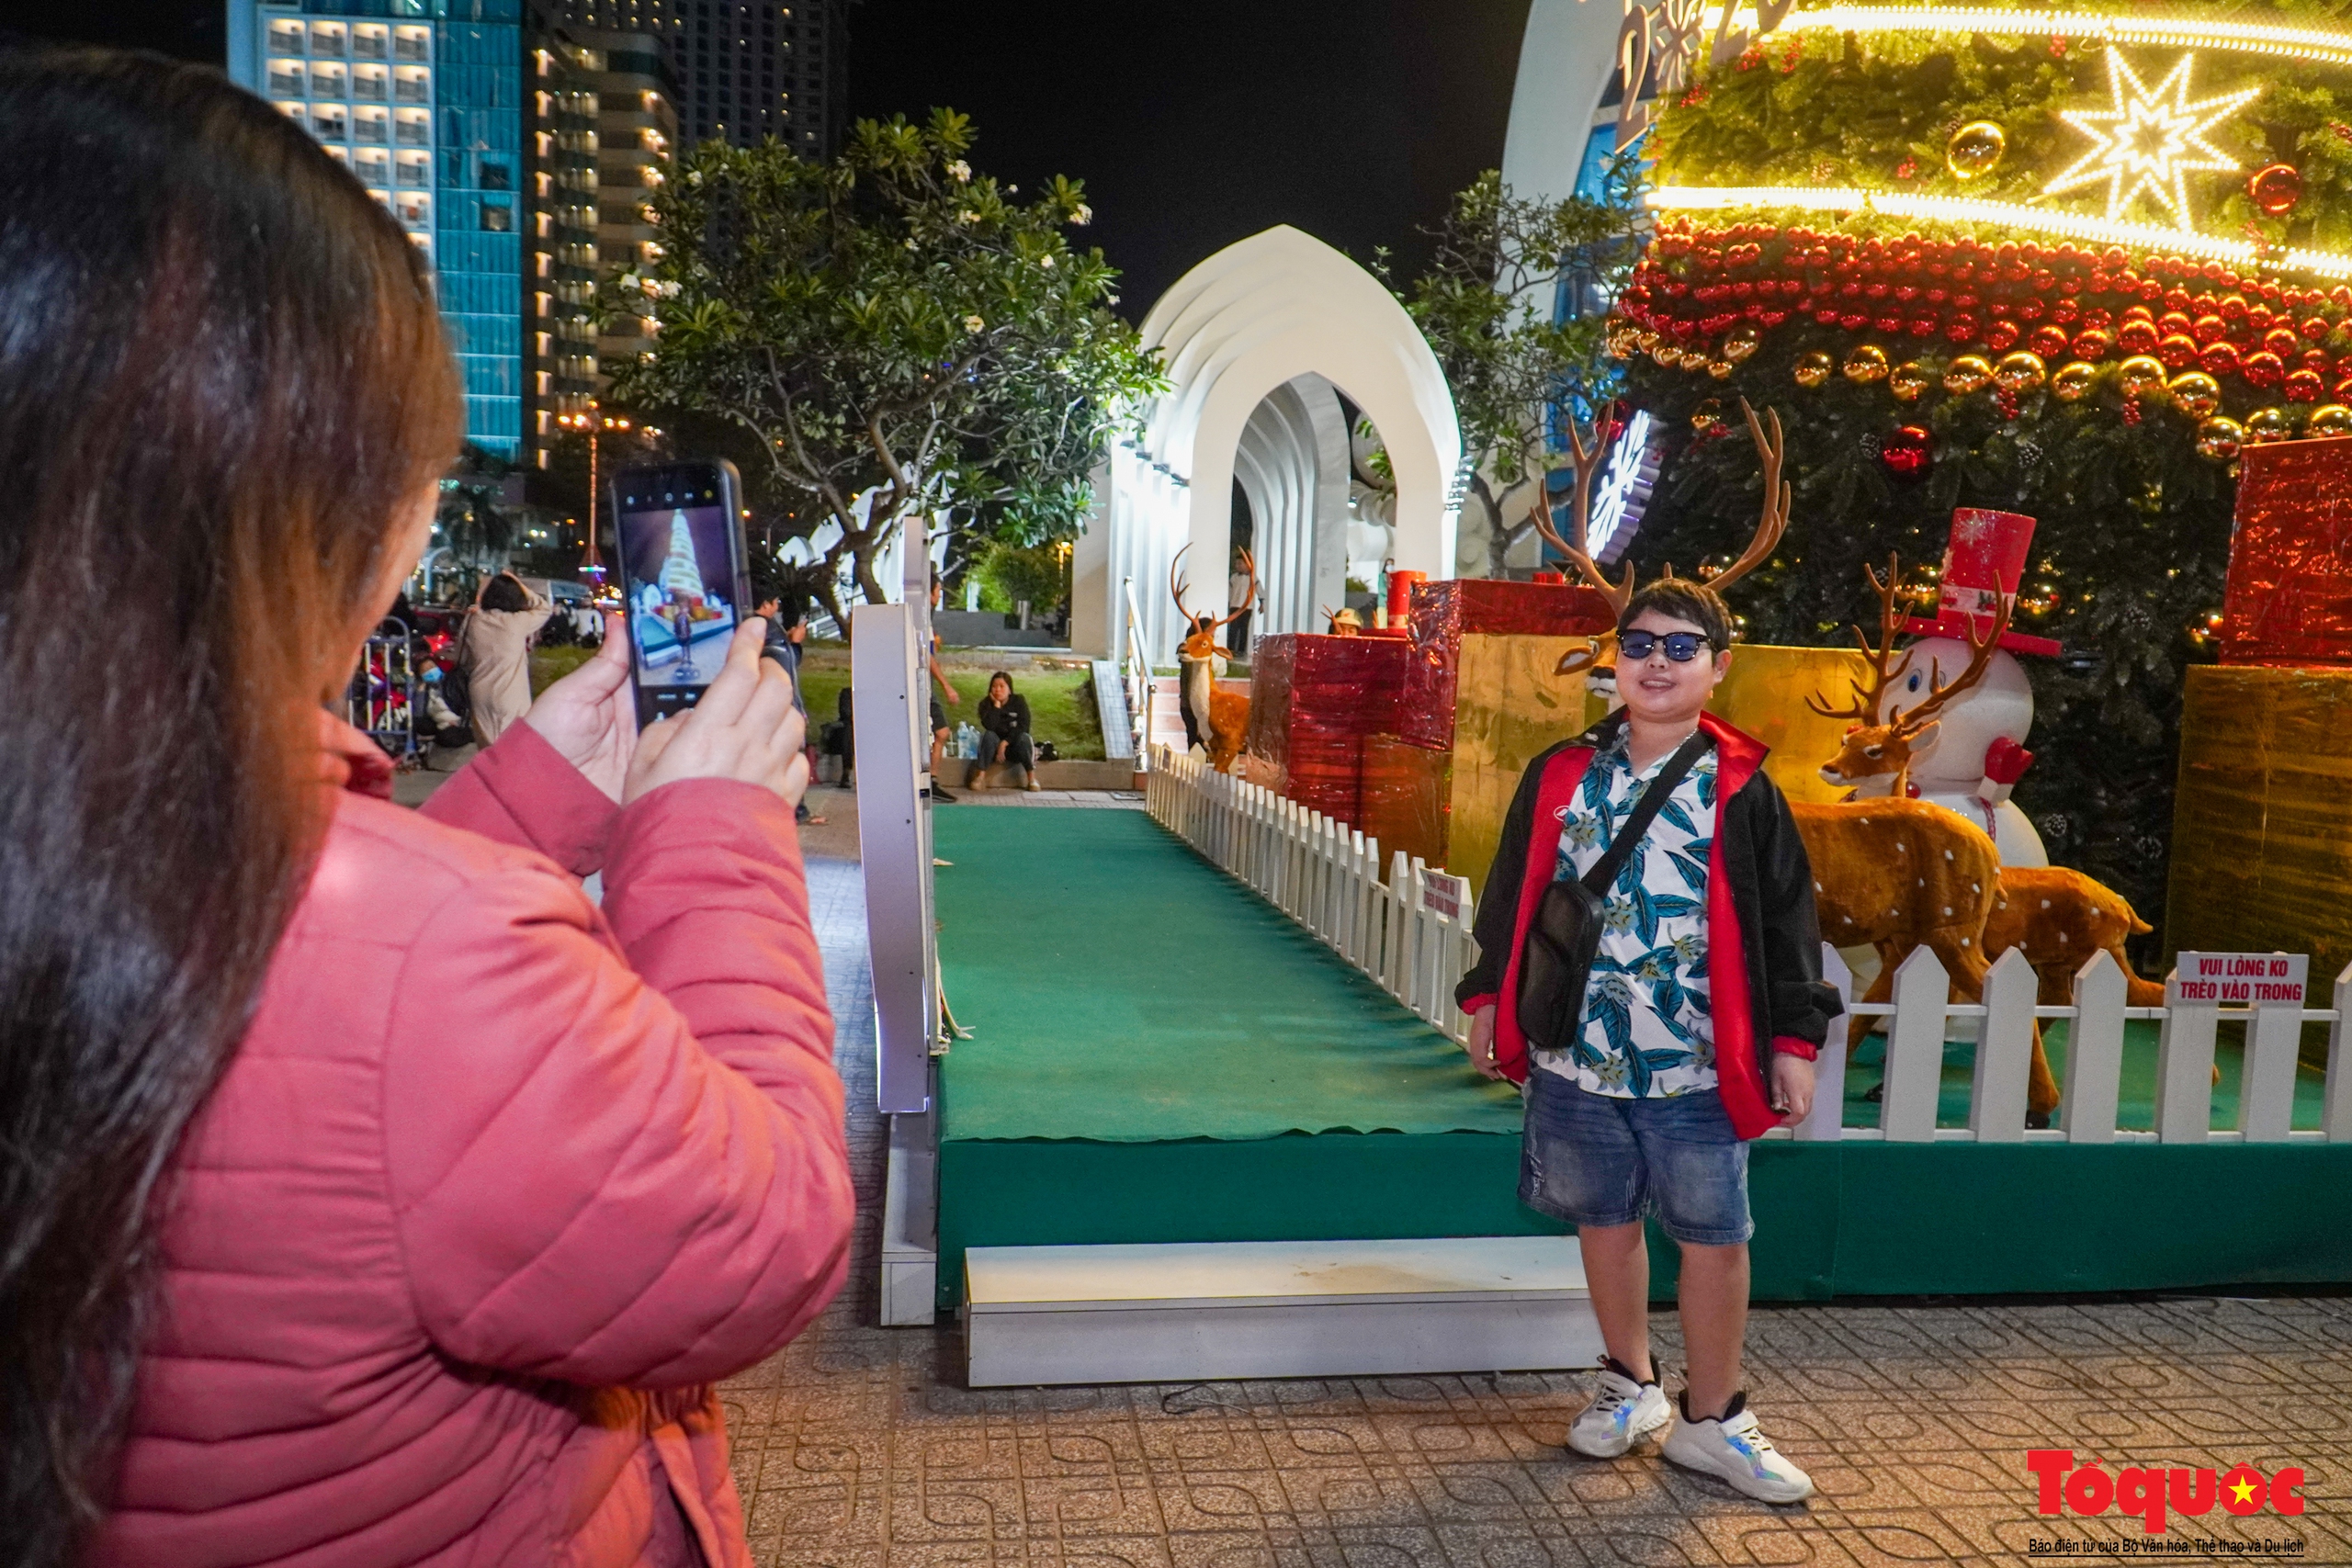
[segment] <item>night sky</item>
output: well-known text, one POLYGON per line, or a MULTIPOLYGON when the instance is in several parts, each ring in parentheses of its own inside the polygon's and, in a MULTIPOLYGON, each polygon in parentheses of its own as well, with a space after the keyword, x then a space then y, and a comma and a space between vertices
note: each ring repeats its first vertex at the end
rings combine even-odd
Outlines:
MULTIPOLYGON (((1098 219, 1084 235, 1125 272, 1122 310, 1135 319, 1187 268, 1216 249, 1276 223, 1289 222, 1367 262, 1381 244, 1396 252, 1399 277, 1408 277, 1427 253, 1419 230, 1441 218, 1450 194, 1500 162, 1526 0, 1193 0, 1182 6, 1108 6, 1098 0, 860 0, 852 12, 852 113, 919 118, 938 104, 971 114, 979 135, 975 166, 1031 189, 1057 172, 1084 181, 1098 219)), ((218 63, 226 41, 222 0, 108 0, 62 6, 8 0, 0 24, 36 34, 142 47, 218 63)))

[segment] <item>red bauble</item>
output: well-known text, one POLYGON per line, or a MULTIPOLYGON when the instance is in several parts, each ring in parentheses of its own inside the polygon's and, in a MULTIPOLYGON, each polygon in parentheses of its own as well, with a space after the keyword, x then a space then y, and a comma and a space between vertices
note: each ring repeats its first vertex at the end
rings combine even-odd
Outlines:
POLYGON ((2199 358, 2205 372, 2217 377, 2229 377, 2238 374, 2241 367, 2241 357, 2238 350, 2233 344, 2225 340, 2216 342, 2206 346, 2199 358))
POLYGON ((1918 425, 1903 425, 1883 438, 1879 454, 1880 463, 1891 478, 1910 482, 1925 477, 1932 465, 1932 439, 1928 430, 1918 425))
POLYGON ((2180 371, 2199 363, 2199 346, 2193 338, 2186 334, 2174 334, 2164 337, 2158 344, 2155 354, 2168 370, 2180 371))
POLYGON ((2301 176, 2291 165, 2275 164, 2257 170, 2249 177, 2246 187, 2249 198, 2256 209, 2267 216, 2279 217, 2291 210, 2300 202, 2303 187, 2301 176))
POLYGON ((2020 336, 2019 329, 2014 322, 2005 320, 1996 320, 1988 330, 1985 341, 1994 353, 2005 353, 2016 345, 2020 336))
POLYGON ((2288 326, 2278 326, 2270 329, 2263 335, 2262 345, 2266 350, 2283 358, 2300 352, 2301 342, 2295 331, 2288 326))
POLYGON ((2257 389, 2266 389, 2278 385, 2284 375, 2284 366, 2278 355, 2265 350, 2245 355, 2241 362, 2241 374, 2247 382, 2257 389))
POLYGON ((2318 372, 2307 369, 2299 369, 2287 375, 2283 383, 2283 392, 2288 402, 2316 403, 2321 400, 2324 389, 2324 380, 2318 372))
POLYGON ((2064 355, 2069 344, 2069 337, 2064 328, 2052 324, 2044 324, 2035 329, 2029 340, 2031 350, 2047 359, 2064 355))
POLYGON ((2075 334, 2071 344, 2072 353, 2077 358, 2094 362, 2103 359, 2111 349, 2113 341, 2110 333, 2097 327, 2086 327, 2075 334))
POLYGON ((2162 335, 2157 330, 2153 321, 2141 316, 2123 320, 2115 332, 2115 342, 2127 355, 2147 354, 2154 349, 2162 335))

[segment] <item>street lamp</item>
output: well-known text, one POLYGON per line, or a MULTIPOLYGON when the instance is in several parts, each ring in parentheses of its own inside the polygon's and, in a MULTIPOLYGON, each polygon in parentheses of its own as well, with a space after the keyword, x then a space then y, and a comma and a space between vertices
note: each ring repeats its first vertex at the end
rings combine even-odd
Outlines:
MULTIPOLYGON (((632 423, 628 417, 602 413, 593 400, 589 402, 589 412, 558 416, 558 423, 582 432, 588 440, 590 517, 584 569, 593 572, 601 570, 598 546, 600 436, 606 431, 629 432, 632 423)), ((650 436, 660 434, 648 426, 644 434, 650 436)))

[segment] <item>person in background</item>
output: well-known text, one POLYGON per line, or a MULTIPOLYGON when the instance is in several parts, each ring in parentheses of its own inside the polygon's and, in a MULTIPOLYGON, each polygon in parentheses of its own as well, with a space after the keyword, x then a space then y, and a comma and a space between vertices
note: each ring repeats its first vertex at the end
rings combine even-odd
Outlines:
MULTIPOLYGON (((956 798, 939 783, 951 735, 939 697, 933 697, 930 704, 932 743, 930 769, 933 781, 930 793, 934 800, 954 804, 956 798)), ((939 659, 940 635, 933 629, 928 661, 929 676, 948 705, 960 705, 960 695, 944 670, 939 659)), ((934 574, 930 586, 931 607, 935 615, 943 603, 944 584, 934 574)))
MULTIPOLYGON (((1249 601, 1255 586, 1254 577, 1245 568, 1240 548, 1236 547, 1229 564, 1228 604, 1242 604, 1249 601)), ((1226 645, 1239 660, 1249 659, 1249 637, 1254 609, 1244 609, 1238 614, 1226 630, 1226 645)))
POLYGON ((987 695, 978 704, 976 716, 981 732, 978 756, 969 768, 967 788, 986 790, 985 771, 1001 757, 1021 772, 1024 790, 1035 791, 1040 787, 1035 776, 1031 714, 1025 699, 1015 693, 1010 673, 1001 671, 991 675, 987 695))
POLYGON ((484 581, 460 631, 460 656, 468 673, 472 728, 478 743, 492 745, 531 705, 529 661, 532 639, 553 612, 552 603, 531 592, 512 572, 501 572, 484 581))
POLYGON ((1761 767, 1766 747, 1702 710, 1730 664, 1732 615, 1713 589, 1669 576, 1641 587, 1620 615, 1619 684, 1625 706, 1589 732, 1549 748, 1530 762, 1507 816, 1475 930, 1481 956, 1455 994, 1473 1021, 1467 1050, 1479 1073, 1526 1083, 1521 1202, 1576 1228, 1605 1348, 1594 1399, 1569 1427, 1568 1448, 1590 1458, 1615 1458, 1663 1428, 1662 1456, 1769 1503, 1793 1503, 1812 1494, 1813 1481, 1764 1436, 1742 1390, 1742 1352, 1749 1289, 1747 1140, 1811 1111, 1815 1055, 1842 1002, 1822 977, 1820 937, 1808 859, 1786 802, 1761 767), (1600 939, 1577 1019, 1521 1020, 1520 980, 1536 915, 1552 885, 1590 877, 1654 783, 1668 793, 1604 892, 1600 939), (1679 1305, 1688 1365, 1677 1411, 1649 1349, 1646 1214, 1679 1247, 1679 1305))
MULTIPOLYGON (((800 683, 800 671, 807 634, 807 608, 806 600, 795 594, 788 608, 777 597, 762 601, 753 612, 766 622, 767 628, 763 649, 763 656, 782 667, 792 681, 794 707, 807 723, 808 712, 800 683)), ((797 807, 797 820, 800 826, 825 825, 827 818, 813 814, 805 798, 797 807)))
POLYGON ((842 1284, 854 1203, 824 982, 790 810, 808 777, 788 683, 742 627, 701 705, 639 733, 623 635, 534 703, 418 813, 390 803, 391 761, 329 710, 430 537, 441 479, 458 455, 465 405, 428 265, 386 211, 296 123, 209 69, 140 53, 21 50, 0 53, 0 130, 40 154, 0 162, 0 618, 15 658, 0 664, 0 839, 10 850, 0 921, 0 1555, 14 1568, 562 1563, 567 1568, 752 1568, 716 1382, 775 1354, 842 1284), (52 607, 84 592, 105 606, 103 638, 52 607))

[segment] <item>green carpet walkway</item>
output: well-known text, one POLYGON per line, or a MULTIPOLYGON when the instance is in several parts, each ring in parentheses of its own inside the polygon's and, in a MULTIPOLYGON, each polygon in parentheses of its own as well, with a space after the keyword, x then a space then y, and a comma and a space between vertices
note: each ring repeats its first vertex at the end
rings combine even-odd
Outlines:
POLYGON ((958 1023, 973 1032, 942 1062, 943 1140, 1079 1139, 1116 1143, 1264 1139, 1293 1133, 1518 1134, 1521 1111, 1516 1090, 1478 1077, 1460 1050, 1245 886, 1218 872, 1140 811, 1035 808, 935 811, 936 884, 945 992, 958 1023))

